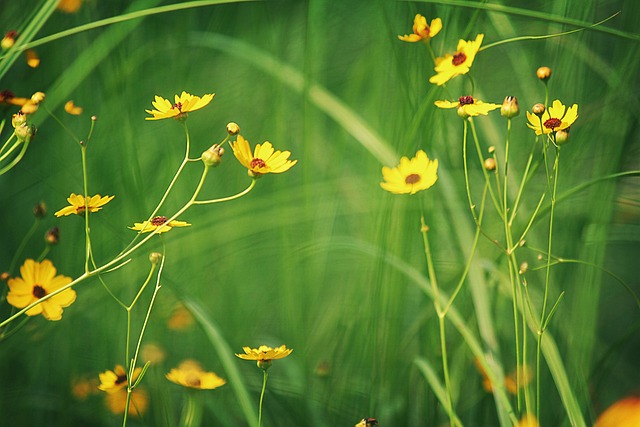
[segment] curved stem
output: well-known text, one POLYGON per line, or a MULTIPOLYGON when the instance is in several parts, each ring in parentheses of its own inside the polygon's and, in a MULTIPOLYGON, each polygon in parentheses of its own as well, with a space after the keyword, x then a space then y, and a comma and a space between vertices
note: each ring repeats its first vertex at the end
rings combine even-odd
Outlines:
POLYGON ((263 383, 260 397, 259 406, 259 408, 258 427, 261 427, 263 408, 263 401, 265 393, 267 383, 268 375, 267 369, 263 369, 263 383))

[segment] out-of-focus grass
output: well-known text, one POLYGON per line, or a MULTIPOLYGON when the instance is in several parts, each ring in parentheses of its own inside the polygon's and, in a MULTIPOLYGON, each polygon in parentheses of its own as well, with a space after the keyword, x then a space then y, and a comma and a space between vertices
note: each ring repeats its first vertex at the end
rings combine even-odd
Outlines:
MULTIPOLYGON (((162 345, 168 357, 142 382, 152 394, 146 425, 174 425, 183 394, 162 375, 184 358, 195 358, 227 379, 231 378, 205 327, 178 332, 165 328, 175 302, 183 298, 197 302, 233 352, 245 345, 286 344, 295 352, 272 368, 266 402, 265 425, 351 426, 364 416, 375 416, 384 425, 440 425, 446 417, 414 359, 423 358, 438 370, 437 318, 423 290, 387 259, 397 259, 427 274, 419 232, 419 206, 410 198, 386 194, 379 188, 380 167, 421 149, 440 160, 440 180, 428 193, 428 219, 438 273, 445 292, 453 290, 471 243, 473 224, 465 204, 461 154, 461 122, 451 111, 437 110, 432 101, 455 96, 464 89, 462 77, 439 89, 426 82, 433 70, 424 47, 399 42, 395 35, 409 32, 414 13, 443 17, 444 31, 431 41, 437 54, 452 50, 459 39, 484 32, 486 43, 520 35, 541 35, 574 28, 545 20, 443 4, 330 2, 271 2, 221 5, 160 15, 75 35, 37 48, 43 64, 33 71, 17 60, 0 85, 24 96, 41 89, 52 95, 54 113, 77 134, 85 135, 93 113, 99 117, 88 151, 90 192, 117 196, 107 207, 92 219, 92 239, 98 262, 109 260, 133 235, 126 227, 146 217, 172 177, 183 151, 183 133, 174 121, 146 122, 144 110, 156 94, 168 97, 183 90, 196 94, 217 93, 211 105, 188 118, 195 155, 223 137, 227 121, 236 121, 252 144, 270 139, 278 149, 290 149, 299 163, 284 175, 263 177, 249 197, 224 205, 192 208, 183 218, 194 226, 167 234, 166 279, 151 319, 148 341, 162 345), (81 117, 66 116, 58 103, 70 98, 86 109, 81 117)), ((480 53, 472 70, 481 99, 498 103, 507 95, 517 95, 523 110, 544 99, 544 90, 533 74, 540 64, 552 67, 551 98, 580 105, 580 117, 562 154, 560 194, 590 179, 638 167, 638 42, 594 30, 561 38, 504 45, 480 53)), ((95 280, 77 287, 78 299, 56 324, 33 318, 23 330, 0 345, 0 415, 11 425, 112 425, 119 420, 107 412, 98 393, 79 403, 70 393, 71 378, 96 375, 124 361, 125 315, 95 280)), ((573 394, 588 425, 608 403, 632 391, 638 380, 636 364, 638 311, 625 289, 597 268, 567 263, 552 269, 552 296, 567 293, 548 331, 554 336, 573 394)), ((611 269, 639 292, 633 261, 638 249, 637 177, 600 182, 557 205, 554 252, 559 256, 579 259, 611 269)), ((31 222, 31 205, 44 199, 51 213, 63 206, 69 193, 83 190, 78 148, 45 112, 39 112, 39 134, 20 165, 0 179, 0 269, 5 268, 31 222)), ((514 369, 510 291, 502 258, 491 244, 483 240, 472 273, 455 306, 485 352, 493 353, 506 373, 514 369)), ((453 388, 459 418, 468 426, 497 425, 494 398, 483 390, 470 350, 454 327, 448 328, 453 388)), ((592 23, 622 10, 607 26, 633 34, 639 10, 633 2, 511 2, 507 5, 592 23)), ((36 257, 41 250, 40 233, 53 224, 61 227, 61 241, 50 256, 62 274, 80 275, 83 253, 82 221, 75 217, 56 219, 49 215, 24 256, 36 257)), ((38 36, 133 10, 163 4, 157 1, 86 3, 75 16, 54 12, 38 36)), ((205 421, 229 426, 246 425, 245 415, 231 384, 206 394, 205 421)), ((210 198, 234 193, 245 187, 248 179, 229 151, 205 187, 210 198)), ((146 259, 151 245, 125 268, 105 276, 118 294, 131 298, 146 274, 146 259)), ((569 425, 553 379, 543 363, 542 425, 569 425)), ((512 170, 520 176, 532 140, 522 113, 513 123, 512 170)), ((476 121, 484 144, 502 153, 505 122, 497 115, 476 121)), ((262 374, 250 363, 232 360, 257 406, 262 374)), ((167 205, 173 210, 191 195, 200 167, 190 166, 167 205)), ((30 12, 27 6, 3 3, 2 30, 12 29, 30 12)), ((546 247, 547 217, 538 223, 527 240, 534 247, 546 247)), ((541 178, 530 186, 522 207, 531 212, 545 183, 541 178)), ((529 277, 534 298, 539 298, 544 273, 532 272, 529 277)), ((522 257, 534 266, 536 252, 522 257)))

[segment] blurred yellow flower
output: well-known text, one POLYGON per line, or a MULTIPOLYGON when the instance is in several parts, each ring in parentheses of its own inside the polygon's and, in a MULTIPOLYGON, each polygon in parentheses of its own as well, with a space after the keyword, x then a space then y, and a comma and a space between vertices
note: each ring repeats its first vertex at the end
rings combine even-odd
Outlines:
POLYGON ((98 194, 89 198, 85 205, 85 197, 82 195, 77 195, 73 193, 67 199, 70 205, 63 208, 55 213, 55 217, 67 216, 72 214, 83 215, 87 207, 92 214, 102 209, 103 206, 112 200, 116 196, 106 196, 102 197, 98 194))
MULTIPOLYGON (((6 298, 8 303, 17 308, 23 308, 67 285, 73 280, 69 277, 56 274, 56 269, 50 260, 45 260, 40 263, 28 258, 20 269, 21 277, 8 279, 9 292, 6 298)), ((71 305, 76 300, 76 293, 73 289, 69 288, 31 308, 25 313, 29 316, 41 314, 48 320, 56 321, 61 319, 64 307, 71 305)))
POLYGON ((9 30, 11 31, 8 31, 0 42, 0 46, 3 50, 7 50, 11 48, 15 43, 16 38, 18 37, 18 33, 14 30, 9 30))
POLYGON ((183 91, 180 96, 175 95, 173 104, 168 100, 156 95, 155 99, 152 103, 155 109, 153 110, 145 110, 147 113, 152 115, 152 117, 146 117, 145 120, 157 120, 171 118, 183 119, 187 117, 187 113, 193 111, 200 109, 209 104, 216 94, 206 94, 201 97, 193 95, 183 91))
MULTIPOLYGON (((127 378, 127 373, 122 365, 116 365, 113 371, 109 370, 99 374, 100 384, 97 388, 108 393, 113 393, 126 387, 128 383, 127 378)), ((142 368, 136 368, 134 371, 133 380, 135 381, 142 370, 142 368)))
POLYGON ((260 345, 257 349, 248 347, 243 347, 245 354, 236 354, 236 356, 244 360, 260 361, 267 362, 273 360, 281 359, 290 355, 293 350, 291 349, 287 349, 285 345, 278 347, 274 348, 264 345, 260 345))
POLYGON ((35 50, 31 49, 27 49, 25 53, 27 65, 32 68, 36 68, 40 65, 40 60, 35 50))
POLYGON ((257 144, 252 155, 250 143, 239 134, 236 141, 230 143, 232 149, 235 156, 248 170, 249 176, 256 177, 269 173, 281 173, 288 170, 297 163, 297 160, 288 160, 291 153, 288 151, 275 151, 271 143, 266 141, 262 144, 257 144))
POLYGON ((155 364, 161 363, 166 357, 166 352, 162 347, 157 344, 153 343, 148 343, 143 345, 140 353, 143 360, 150 363, 155 364))
POLYGON ((484 34, 479 34, 474 41, 459 40, 456 52, 453 54, 448 54, 443 57, 437 58, 435 70, 437 74, 430 78, 429 82, 440 86, 448 81, 458 75, 465 74, 469 72, 476 55, 479 50, 483 40, 484 34))
POLYGON ((87 379, 89 378, 73 378, 71 385, 72 393, 75 398, 79 400, 85 400, 92 394, 97 393, 96 387, 98 386, 96 378, 87 379))
POLYGON ((80 115, 83 111, 82 107, 76 106, 73 100, 68 100, 65 104, 64 108, 67 113, 73 115, 80 115))
POLYGON ((181 303, 177 303, 172 312, 171 317, 167 321, 167 328, 174 330, 183 330, 188 328, 194 323, 194 319, 190 311, 181 303))
POLYGON ((464 118, 482 115, 486 115, 491 111, 502 107, 499 104, 485 103, 477 99, 475 99, 471 96, 461 96, 458 100, 458 102, 451 102, 447 100, 441 100, 435 101, 435 105, 439 108, 447 109, 454 108, 458 108, 458 115, 464 118))
POLYGON ((430 188, 437 180, 438 160, 430 160, 423 150, 419 150, 414 158, 410 159, 406 157, 402 157, 398 166, 393 168, 383 167, 382 172, 385 182, 380 183, 381 187, 385 190, 395 194, 415 194, 416 192, 430 188))
POLYGON ((376 418, 363 418, 359 423, 354 426, 357 427, 365 427, 378 426, 379 424, 376 418))
POLYGON ((635 427, 640 426, 640 397, 636 396, 630 396, 619 400, 607 408, 597 419, 594 427, 635 427))
POLYGON ((82 4, 82 0, 60 0, 57 6, 57 9, 63 12, 68 13, 75 13, 80 8, 82 4))
MULTIPOLYGON (((518 388, 522 388, 530 383, 533 375, 527 364, 518 368, 520 376, 520 382, 518 385, 518 371, 516 370, 511 371, 505 378, 504 383, 507 390, 510 394, 517 395, 518 388)), ((477 358, 474 361, 476 367, 482 376, 483 380, 482 386, 488 392, 493 392, 493 385, 489 377, 477 358)))
POLYGON ((156 216, 149 221, 145 221, 141 223, 134 223, 134 227, 127 227, 133 230, 140 231, 143 233, 151 232, 158 229, 157 234, 159 234, 170 231, 174 227, 184 227, 192 225, 186 222, 176 220, 168 221, 167 216, 156 216))
POLYGON ((179 385, 186 387, 197 389, 214 389, 226 384, 225 380, 219 377, 214 372, 205 372, 201 367, 199 363, 193 360, 184 360, 178 367, 171 370, 166 376, 167 379, 179 385))
MULTIPOLYGON (((131 392, 131 399, 128 414, 130 416, 141 416, 146 412, 148 405, 149 397, 147 392, 143 388, 137 387, 131 392)), ((115 414, 123 414, 125 410, 126 406, 127 393, 126 389, 118 389, 118 390, 105 396, 105 402, 110 411, 115 414)))
POLYGON ((12 91, 7 89, 0 91, 0 105, 7 105, 22 106, 26 104, 30 99, 23 97, 16 97, 12 91))
POLYGON ((427 21, 425 17, 420 14, 415 15, 413 27, 413 34, 401 36, 399 34, 398 38, 403 41, 410 42, 417 42, 422 40, 426 42, 436 35, 442 28, 442 22, 440 18, 436 18, 431 21, 430 25, 427 25, 427 21))
POLYGON ((534 415, 530 414, 527 414, 521 418, 518 423, 515 427, 539 427, 539 424, 537 419, 534 415))
POLYGON ((547 134, 558 131, 567 129, 575 122, 578 117, 578 105, 574 104, 567 110, 565 106, 558 100, 554 100, 552 106, 545 110, 541 117, 527 111, 527 117, 529 122, 527 126, 535 131, 536 135, 547 134))

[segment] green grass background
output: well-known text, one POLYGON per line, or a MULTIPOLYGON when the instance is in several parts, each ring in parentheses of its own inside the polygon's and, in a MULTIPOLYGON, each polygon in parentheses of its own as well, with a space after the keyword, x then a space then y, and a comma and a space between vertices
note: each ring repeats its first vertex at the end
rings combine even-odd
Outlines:
MULTIPOLYGON (((195 207, 180 217, 194 226, 166 234, 167 258, 163 282, 146 340, 164 346, 168 358, 142 381, 151 395, 151 408, 143 420, 131 420, 131 425, 176 425, 184 391, 162 377, 184 358, 194 358, 229 381, 228 385, 205 394, 204 425, 243 426, 256 413, 262 374, 252 363, 226 357, 246 346, 285 344, 295 350, 289 358, 273 363, 265 403, 265 426, 351 426, 365 416, 377 417, 382 426, 446 426, 447 418, 415 359, 426 360, 441 378, 437 317, 425 291, 426 264, 419 231, 420 199, 424 200, 439 281, 449 293, 462 272, 474 229, 465 197, 461 150, 462 123, 453 112, 435 108, 432 101, 457 96, 469 88, 461 77, 441 89, 427 83, 433 71, 425 46, 400 42, 396 36, 410 32, 414 13, 443 18, 444 30, 431 42, 437 55, 453 50, 458 40, 485 33, 485 44, 521 35, 544 35, 577 28, 551 21, 552 16, 593 23, 620 11, 606 26, 623 34, 592 30, 558 38, 507 44, 479 53, 472 69, 480 99, 501 103, 506 94, 518 96, 522 110, 544 100, 544 88, 534 75, 540 65, 552 67, 551 98, 578 104, 580 116, 561 155, 559 193, 606 174, 638 169, 639 68, 638 3, 594 0, 458 2, 332 1, 311 0, 230 3, 151 16, 76 34, 36 47, 42 61, 40 68, 30 70, 20 57, 1 80, 0 86, 25 97, 40 89, 48 94, 46 105, 78 136, 87 135, 91 114, 99 117, 89 148, 89 192, 117 197, 91 220, 94 252, 99 264, 110 260, 134 235, 126 227, 145 219, 167 186, 184 152, 181 126, 171 120, 152 122, 143 120, 155 94, 168 98, 184 90, 194 94, 217 93, 213 103, 188 117, 194 157, 224 137, 226 122, 235 121, 252 144, 269 140, 279 149, 288 149, 299 163, 286 174, 263 177, 248 197, 226 204, 195 207), (440 160, 440 179, 432 189, 412 197, 387 194, 379 186, 382 165, 394 166, 401 155, 413 156, 418 148, 440 160), (183 332, 166 330, 166 321, 179 299, 195 309, 201 324, 183 332), (541 13, 541 18, 483 9, 492 4, 541 13), (82 117, 67 116, 61 108, 69 98, 85 109, 82 117), (248 410, 235 392, 248 389, 248 410), (317 366, 329 367, 326 375, 318 375, 317 366)), ((37 317, 0 346, 0 425, 119 425, 120 418, 109 413, 99 393, 80 403, 71 395, 71 378, 93 376, 124 361, 125 315, 95 279, 77 286, 77 300, 56 324, 37 317)), ((565 263, 552 269, 551 297, 567 292, 550 327, 574 396, 586 426, 611 402, 639 390, 640 309, 619 282, 596 267, 565 263)), ((0 179, 0 269, 5 269, 32 222, 31 209, 39 201, 46 202, 50 212, 22 257, 37 257, 43 246, 40 237, 49 226, 59 225, 62 239, 49 256, 61 273, 75 278, 83 272, 83 223, 78 217, 53 218, 71 192, 82 192, 80 153, 76 143, 42 110, 34 118, 40 131, 21 164, 0 179)), ((595 184, 557 204, 553 252, 559 256, 586 261, 612 271, 638 293, 637 262, 640 245, 638 177, 629 177, 595 184)), ((455 304, 463 324, 508 373, 515 367, 511 294, 505 261, 493 245, 482 239, 470 276, 455 304)), ((455 411, 467 427, 499 425, 493 396, 484 391, 469 348, 456 328, 447 327, 455 411)), ((157 0, 86 2, 76 15, 53 12, 35 39, 99 19, 169 3, 157 0)), ((156 241, 139 251, 128 266, 104 277, 118 295, 130 300, 146 276, 148 252, 160 248, 156 241)), ((245 173, 228 150, 220 167, 211 172, 203 194, 217 198, 240 191, 249 183, 245 173)), ((549 370, 543 362, 541 425, 571 425, 549 370)), ((512 122, 512 171, 520 177, 533 139, 523 113, 512 122)), ((0 31, 19 29, 45 2, 1 2, 0 31)), ((476 121, 485 148, 492 144, 502 154, 506 121, 495 114, 476 121)), ((196 186, 200 165, 190 164, 167 203, 168 212, 181 207, 196 186)), ((523 209, 531 213, 545 184, 540 170, 526 192, 523 209)), ((537 223, 527 241, 534 247, 546 247, 547 215, 537 223)), ((539 301, 545 273, 538 271, 528 275, 534 301, 539 301)), ((519 258, 537 266, 536 253, 524 249, 519 258)), ((472 164, 472 183, 481 182, 480 169, 472 164)), ((145 312, 142 305, 133 317, 138 328, 145 312)), ((500 224, 488 229, 500 237, 500 224)))

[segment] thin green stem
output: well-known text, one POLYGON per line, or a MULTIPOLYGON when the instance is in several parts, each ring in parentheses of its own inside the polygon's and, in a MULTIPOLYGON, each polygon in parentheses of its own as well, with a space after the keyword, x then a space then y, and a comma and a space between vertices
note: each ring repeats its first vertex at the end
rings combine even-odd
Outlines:
MULTIPOLYGON (((479 163, 481 167, 486 182, 490 182, 490 178, 487 170, 483 167, 484 159, 480 145, 479 140, 473 120, 470 116, 467 120, 469 121, 475 146, 478 156, 479 163)), ((489 186, 489 192, 490 196, 498 214, 502 217, 501 205, 498 200, 491 186, 489 186)))
MULTIPOLYGON (((0 161, 4 160, 7 156, 9 156, 22 141, 18 140, 13 144, 13 145, 6 153, 1 156, 0 157, 0 161)), ((1 154, 16 136, 15 132, 13 132, 0 150, 0 154, 1 154)))
MULTIPOLYGON (((8 165, 1 169, 0 170, 0 176, 4 174, 13 168, 22 158, 25 154, 29 145, 31 138, 32 137, 28 137, 24 140, 23 145, 21 150, 18 154, 8 165)), ((13 151, 13 148, 10 150, 13 151)))
POLYGON ((91 255, 90 229, 89 222, 89 205, 88 180, 86 156, 86 144, 81 144, 80 146, 81 150, 82 163, 83 185, 85 207, 84 211, 85 227, 85 261, 84 263, 85 273, 89 273, 89 263, 91 255))
POLYGON ((536 137, 531 147, 531 148, 525 169, 519 188, 515 201, 511 210, 511 215, 509 219, 509 226, 512 226, 517 212, 519 207, 520 201, 523 194, 524 188, 526 184, 529 180, 530 175, 529 175, 538 138, 536 137))
POLYGON ((258 427, 261 427, 263 410, 263 401, 265 393, 267 383, 268 375, 267 369, 263 369, 263 382, 259 403, 259 412, 258 423, 258 427))

